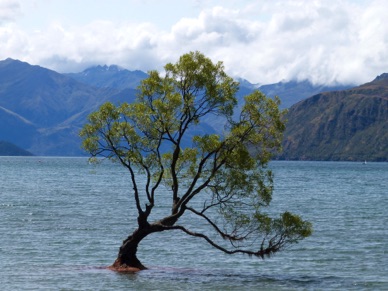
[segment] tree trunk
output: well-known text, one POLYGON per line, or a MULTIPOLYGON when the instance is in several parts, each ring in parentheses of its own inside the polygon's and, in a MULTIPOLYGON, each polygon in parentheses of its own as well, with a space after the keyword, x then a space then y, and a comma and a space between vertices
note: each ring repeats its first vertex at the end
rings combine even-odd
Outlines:
POLYGON ((138 222, 139 228, 134 231, 123 243, 120 248, 119 253, 117 258, 111 267, 109 267, 110 269, 121 272, 134 272, 147 269, 137 258, 137 249, 140 242, 147 236, 152 233, 165 231, 164 225, 174 225, 177 220, 179 216, 170 216, 158 222, 151 224, 147 223, 147 216, 140 215, 138 218, 138 222))
POLYGON ((142 239, 143 239, 152 232, 150 228, 140 229, 135 230, 133 234, 128 237, 123 243, 120 248, 118 256, 114 263, 109 269, 115 270, 121 272, 135 272, 141 270, 148 269, 137 259, 137 248, 142 239))

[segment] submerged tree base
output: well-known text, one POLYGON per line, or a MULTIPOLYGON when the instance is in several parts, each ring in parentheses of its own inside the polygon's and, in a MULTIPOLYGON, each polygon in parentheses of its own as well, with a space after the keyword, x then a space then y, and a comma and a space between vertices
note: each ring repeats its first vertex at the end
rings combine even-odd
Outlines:
POLYGON ((136 266, 130 266, 124 263, 120 263, 122 262, 118 259, 117 258, 113 265, 109 266, 108 269, 114 271, 122 273, 134 273, 138 272, 142 270, 146 270, 147 268, 141 264, 140 264, 136 266))
POLYGON ((109 270, 121 273, 136 273, 142 270, 142 269, 137 268, 133 267, 131 267, 124 265, 117 266, 111 265, 113 266, 110 266, 106 269, 110 269, 109 270))

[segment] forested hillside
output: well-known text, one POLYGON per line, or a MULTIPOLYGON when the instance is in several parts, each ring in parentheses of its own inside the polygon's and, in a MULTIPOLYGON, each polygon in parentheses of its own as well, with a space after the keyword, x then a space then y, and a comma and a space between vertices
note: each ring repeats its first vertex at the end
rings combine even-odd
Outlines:
POLYGON ((341 91, 321 93, 298 103, 291 107, 287 116, 288 121, 283 145, 284 151, 280 158, 295 160, 326 160, 371 161, 388 161, 388 74, 382 74, 373 81, 351 89, 341 91))

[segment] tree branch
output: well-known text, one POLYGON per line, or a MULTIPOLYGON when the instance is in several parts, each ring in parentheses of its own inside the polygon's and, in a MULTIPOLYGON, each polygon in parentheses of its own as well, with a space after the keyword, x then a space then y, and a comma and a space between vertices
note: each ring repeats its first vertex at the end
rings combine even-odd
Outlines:
POLYGON ((210 224, 223 239, 227 239, 231 241, 239 241, 244 239, 244 237, 240 237, 235 235, 231 235, 227 233, 222 231, 211 219, 202 212, 199 212, 194 209, 190 207, 187 207, 186 209, 203 218, 210 224))
POLYGON ((267 256, 268 257, 277 252, 282 248, 283 244, 280 245, 278 244, 273 245, 266 248, 264 248, 264 241, 262 242, 259 250, 258 251, 254 251, 242 249, 229 250, 222 246, 218 244, 206 235, 202 233, 199 233, 191 231, 184 227, 179 225, 174 225, 176 226, 163 226, 164 230, 180 230, 189 235, 195 237, 201 238, 208 242, 210 245, 219 250, 227 254, 238 254, 236 253, 246 254, 250 256, 254 256, 259 257, 263 259, 267 256))

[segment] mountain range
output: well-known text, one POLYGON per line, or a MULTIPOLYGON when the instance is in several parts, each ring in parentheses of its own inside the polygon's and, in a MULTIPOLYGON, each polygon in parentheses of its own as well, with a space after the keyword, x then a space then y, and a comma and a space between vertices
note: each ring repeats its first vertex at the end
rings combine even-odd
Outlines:
MULTIPOLYGON (((85 155, 80 148, 81 141, 77 135, 87 119, 87 115, 95 110, 106 101, 110 101, 116 104, 123 102, 133 102, 136 97, 136 88, 143 79, 147 77, 146 73, 139 71, 130 71, 115 65, 91 67, 79 73, 61 74, 42 67, 11 59, 0 61, 0 140, 10 142, 36 155, 47 156, 74 156, 85 155)), ((322 93, 331 91, 335 94, 349 94, 340 92, 352 92, 352 86, 318 86, 306 81, 281 82, 273 84, 257 86, 243 79, 240 83, 240 89, 237 96, 240 100, 256 88, 271 97, 278 95, 282 101, 282 108, 291 107, 288 115, 289 123, 284 144, 285 152, 278 158, 287 159, 310 159, 311 155, 304 155, 293 149, 297 148, 301 150, 306 143, 295 143, 295 138, 302 138, 301 129, 295 129, 299 119, 301 126, 306 124, 308 116, 316 115, 314 120, 319 124, 319 120, 326 121, 319 117, 324 111, 324 105, 318 110, 313 110, 315 103, 310 100, 325 98, 330 93, 322 93)), ((207 120, 199 130, 205 132, 215 132, 219 129, 222 122, 214 117, 207 120)), ((384 111, 378 119, 385 118, 384 111)), ((332 134, 332 132, 321 132, 327 134, 332 134)), ((354 114, 358 114, 358 108, 354 114)), ((332 135, 338 140, 338 136, 332 135)))
POLYGON ((291 107, 287 115, 288 120, 283 145, 284 150, 280 158, 294 160, 330 160, 335 161, 339 160, 356 161, 388 161, 388 74, 384 73, 371 82, 346 90, 320 93, 302 101, 291 107))
POLYGON ((107 65, 101 66, 99 65, 94 67, 89 68, 79 73, 69 73, 64 75, 71 77, 79 82, 87 84, 95 87, 104 88, 112 88, 120 90, 131 88, 135 89, 140 83, 140 81, 148 77, 148 74, 138 70, 134 71, 130 71, 121 67, 116 65, 112 65, 108 66, 107 65))
POLYGON ((0 141, 0 156, 32 156, 32 153, 22 149, 11 143, 3 141, 0 141))
MULTIPOLYGON (((61 155, 68 156, 81 154, 80 144, 78 133, 85 121, 88 114, 97 109, 99 105, 109 100, 114 101, 120 99, 120 90, 109 88, 98 88, 78 81, 70 77, 39 66, 35 66, 16 60, 9 59, 0 62, 0 140, 8 141, 37 155, 61 155)), ((135 97, 135 90, 127 89, 122 100, 132 102, 135 97)))

